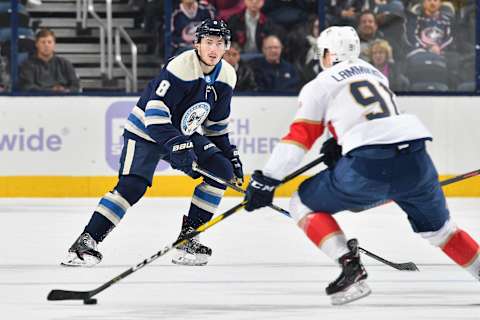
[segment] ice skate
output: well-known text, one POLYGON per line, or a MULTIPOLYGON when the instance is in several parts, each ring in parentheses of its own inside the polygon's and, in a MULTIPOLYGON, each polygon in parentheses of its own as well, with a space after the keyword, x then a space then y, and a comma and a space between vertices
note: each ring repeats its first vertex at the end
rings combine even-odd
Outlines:
POLYGON ((358 250, 358 243, 356 239, 352 239, 347 242, 347 245, 350 251, 338 259, 343 271, 336 280, 329 284, 325 291, 331 298, 332 305, 342 305, 362 298, 372 293, 365 280, 368 275, 361 262, 358 250))
POLYGON ((82 233, 79 237, 72 245, 69 250, 68 255, 61 265, 65 266, 86 267, 91 267, 99 263, 102 259, 102 255, 97 249, 97 242, 93 239, 89 233, 82 233))
MULTIPOLYGON (((188 240, 185 244, 184 244, 177 247, 174 251, 174 255, 172 259, 172 263, 181 265, 194 266, 202 266, 208 264, 208 258, 212 255, 212 250, 208 247, 204 245, 199 242, 199 237, 198 235, 188 240)), ((183 237, 189 233, 195 231, 195 230, 190 224, 187 216, 184 216, 183 219, 182 229, 179 238, 183 237)))

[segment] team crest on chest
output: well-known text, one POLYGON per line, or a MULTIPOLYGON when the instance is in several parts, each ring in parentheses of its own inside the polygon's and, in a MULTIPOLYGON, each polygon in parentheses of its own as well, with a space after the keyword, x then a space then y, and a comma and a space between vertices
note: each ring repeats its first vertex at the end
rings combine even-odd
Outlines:
POLYGON ((200 125, 204 122, 208 115, 210 111, 210 105, 206 102, 200 102, 193 105, 188 109, 187 109, 182 118, 180 124, 182 133, 185 135, 189 135, 193 134, 200 125))

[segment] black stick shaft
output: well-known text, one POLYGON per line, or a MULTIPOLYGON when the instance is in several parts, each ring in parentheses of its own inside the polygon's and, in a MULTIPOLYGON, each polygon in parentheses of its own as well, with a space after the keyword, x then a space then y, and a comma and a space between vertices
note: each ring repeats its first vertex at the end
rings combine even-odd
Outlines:
POLYGON ((480 174, 480 169, 478 170, 472 171, 464 174, 453 177, 452 178, 441 181, 440 184, 441 186, 445 186, 456 182, 464 180, 470 178, 474 177, 480 174))
POLYGON ((281 184, 283 184, 295 178, 301 174, 316 166, 324 161, 324 156, 322 156, 318 158, 309 163, 302 167, 298 169, 292 173, 286 176, 281 182, 281 184))

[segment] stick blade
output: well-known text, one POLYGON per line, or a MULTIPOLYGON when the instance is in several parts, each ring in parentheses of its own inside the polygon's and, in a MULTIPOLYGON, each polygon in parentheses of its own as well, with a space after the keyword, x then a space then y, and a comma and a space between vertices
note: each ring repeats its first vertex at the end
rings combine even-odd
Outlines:
POLYGON ((89 291, 75 291, 63 290, 53 289, 55 290, 51 290, 47 297, 47 300, 51 301, 66 300, 85 300, 90 298, 91 296, 89 291))
POLYGON ((398 270, 407 271, 420 271, 415 263, 411 262, 406 263, 396 264, 396 266, 398 270))

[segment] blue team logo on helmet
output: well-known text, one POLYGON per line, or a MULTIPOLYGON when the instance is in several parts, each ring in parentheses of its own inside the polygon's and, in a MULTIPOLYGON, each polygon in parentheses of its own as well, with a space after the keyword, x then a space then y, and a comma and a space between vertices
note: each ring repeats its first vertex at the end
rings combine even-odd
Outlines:
POLYGON ((197 129, 206 119, 209 113, 211 108, 209 104, 205 102, 200 102, 193 105, 188 109, 186 111, 183 115, 181 120, 180 125, 181 130, 184 135, 190 135, 194 133, 197 129))
POLYGON ((206 19, 197 27, 195 34, 196 39, 194 41, 199 42, 201 38, 211 35, 221 37, 225 40, 225 44, 228 46, 230 43, 231 36, 231 32, 226 23, 222 20, 206 19))

